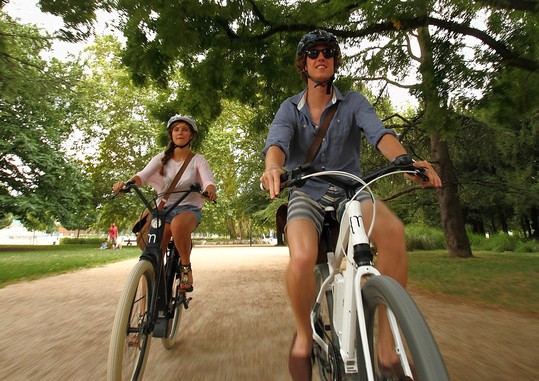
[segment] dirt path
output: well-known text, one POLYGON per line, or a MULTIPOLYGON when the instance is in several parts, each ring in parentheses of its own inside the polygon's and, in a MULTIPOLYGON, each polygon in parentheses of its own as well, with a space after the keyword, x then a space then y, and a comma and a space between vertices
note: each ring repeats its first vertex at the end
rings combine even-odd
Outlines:
MULTIPOLYGON (((287 249, 270 247, 258 248, 212 248, 196 247, 192 258, 195 280, 195 289, 190 309, 184 313, 180 338, 176 348, 166 351, 157 339, 152 342, 151 352, 144 380, 172 381, 241 380, 289 380, 286 363, 288 348, 293 328, 290 311, 284 290, 283 273, 288 258, 287 249)), ((0 380, 29 381, 105 380, 110 330, 117 302, 128 272, 136 261, 132 260, 102 267, 9 286, 0 290, 0 326, 4 328, 0 348, 0 380)), ((427 319, 438 342, 453 380, 539 380, 539 319, 506 312, 479 308, 414 293, 414 297, 427 319)))

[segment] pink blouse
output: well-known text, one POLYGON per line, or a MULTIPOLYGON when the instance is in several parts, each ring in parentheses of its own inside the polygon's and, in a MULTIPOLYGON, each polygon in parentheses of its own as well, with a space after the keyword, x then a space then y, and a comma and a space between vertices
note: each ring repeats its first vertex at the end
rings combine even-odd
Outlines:
MULTIPOLYGON (((164 176, 159 174, 162 165, 161 161, 164 156, 164 152, 152 157, 152 160, 148 163, 144 169, 136 174, 141 180, 143 185, 147 184, 151 185, 158 194, 157 204, 161 200, 162 194, 167 190, 183 163, 170 159, 165 166, 164 171, 164 176)), ((197 182, 201 184, 203 191, 210 185, 215 185, 214 177, 208 162, 203 155, 195 154, 176 186, 174 190, 187 190, 191 184, 197 182)), ((199 193, 190 193, 179 205, 193 205, 201 209, 204 206, 205 200, 199 193)), ((169 205, 182 196, 182 193, 172 193, 169 197, 165 206, 169 205)))

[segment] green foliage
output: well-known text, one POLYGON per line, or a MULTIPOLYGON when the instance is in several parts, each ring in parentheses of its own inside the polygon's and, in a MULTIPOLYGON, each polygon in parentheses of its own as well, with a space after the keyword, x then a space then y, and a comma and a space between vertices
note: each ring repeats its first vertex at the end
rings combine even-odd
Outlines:
MULTIPOLYGON (((6 162, 8 177, 0 180, 1 212, 26 215, 26 223, 49 227, 55 219, 72 227, 85 227, 98 217, 95 227, 102 229, 115 222, 126 231, 142 208, 136 197, 109 200, 111 184, 140 170, 152 155, 164 149, 163 124, 172 112, 191 113, 202 125, 196 149, 207 155, 219 181, 220 203, 207 207, 201 230, 243 235, 248 230, 267 229, 271 221, 271 206, 256 186, 261 167, 259 152, 269 123, 280 102, 303 87, 293 67, 296 44, 303 33, 318 27, 330 28, 339 38, 348 56, 337 82, 343 90, 357 86, 358 80, 379 84, 376 93, 383 94, 386 84, 407 81, 411 92, 419 96, 428 111, 397 127, 408 150, 428 160, 428 134, 435 131, 450 142, 468 222, 485 227, 489 221, 503 220, 510 229, 537 232, 537 165, 537 36, 536 13, 519 11, 513 3, 472 2, 459 0, 362 2, 340 1, 319 2, 301 1, 290 4, 281 1, 227 2, 223 5, 210 0, 171 2, 128 0, 120 1, 40 0, 42 9, 64 17, 71 37, 83 35, 94 19, 97 8, 121 11, 120 26, 127 40, 125 48, 111 38, 101 38, 79 65, 42 62, 37 53, 49 43, 31 28, 11 42, 0 36, 1 58, 10 64, 0 66, 2 101, 9 100, 8 119, 2 111, 1 153, 14 151, 26 166, 6 162), (76 179, 79 162, 62 154, 61 142, 68 140, 79 155, 85 179, 76 179), (473 100, 485 94, 484 114, 470 117, 473 100), (31 65, 15 65, 8 57, 15 55, 31 65), (75 89, 64 73, 80 81, 75 89), (26 190, 15 202, 13 190, 26 190), (501 153, 504 163, 494 165, 497 153, 501 153), (82 133, 83 139, 73 139, 72 132, 82 133), (60 83, 65 91, 56 91, 53 85, 60 83), (36 136, 46 136, 43 142, 34 140, 36 136)), ((405 222, 420 222, 430 226, 439 224, 434 194, 412 192, 390 202, 405 222)), ((403 188, 401 183, 380 185, 386 195, 403 188)), ((378 112, 391 114, 388 102, 377 102, 378 112)), ((366 164, 377 164, 374 153, 366 164)))
POLYGON ((441 250, 446 249, 445 238, 443 232, 438 229, 430 228, 425 226, 415 225, 406 225, 405 234, 406 232, 406 242, 408 251, 427 250, 441 250))
POLYGON ((98 246, 103 242, 103 238, 75 238, 65 237, 60 239, 60 244, 63 245, 94 245, 94 247, 98 246))
POLYGON ((506 252, 525 253, 536 252, 539 248, 539 242, 535 240, 524 239, 520 237, 502 232, 498 232, 489 236, 489 239, 483 235, 471 234, 469 235, 471 243, 475 250, 501 252, 506 252))
POLYGON ((41 35, 36 28, 17 24, 8 16, 0 11, 0 62, 0 153, 0 219, 10 215, 15 216, 28 228, 50 230, 57 221, 69 223, 70 216, 83 208, 89 200, 89 183, 84 180, 80 166, 65 150, 64 142, 72 137, 72 127, 81 111, 75 86, 77 77, 81 74, 79 66, 52 61, 46 62, 39 55, 50 46, 50 37, 41 35))

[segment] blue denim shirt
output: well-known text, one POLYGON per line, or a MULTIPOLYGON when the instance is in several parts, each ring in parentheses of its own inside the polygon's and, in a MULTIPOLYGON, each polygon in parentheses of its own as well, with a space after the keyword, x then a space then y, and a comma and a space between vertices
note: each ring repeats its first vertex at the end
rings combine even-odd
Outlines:
MULTIPOLYGON (((357 92, 348 92, 343 94, 334 86, 334 95, 321 115, 322 121, 328 109, 334 102, 339 102, 338 108, 329 126, 318 153, 313 160, 314 167, 330 170, 340 170, 360 175, 360 145, 363 134, 369 143, 376 147, 380 139, 386 134, 396 135, 394 131, 385 128, 371 105, 365 97, 357 92)), ((312 122, 310 112, 306 100, 306 89, 302 92, 289 98, 282 103, 270 127, 265 146, 262 153, 265 155, 270 146, 277 146, 285 153, 286 159, 285 165, 287 169, 293 169, 304 162, 319 127, 312 122)), ((301 189, 318 201, 325 194, 329 186, 327 183, 309 179, 301 189)))

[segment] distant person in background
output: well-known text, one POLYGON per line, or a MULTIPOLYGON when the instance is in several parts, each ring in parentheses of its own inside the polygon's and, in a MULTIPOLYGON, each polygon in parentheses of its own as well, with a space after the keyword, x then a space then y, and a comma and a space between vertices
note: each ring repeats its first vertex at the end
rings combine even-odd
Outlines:
POLYGON ((109 242, 111 249, 115 249, 117 245, 118 230, 115 224, 113 223, 109 229, 109 233, 108 234, 109 238, 109 242))

